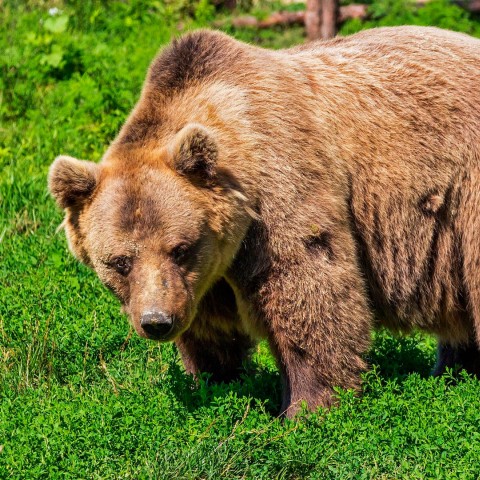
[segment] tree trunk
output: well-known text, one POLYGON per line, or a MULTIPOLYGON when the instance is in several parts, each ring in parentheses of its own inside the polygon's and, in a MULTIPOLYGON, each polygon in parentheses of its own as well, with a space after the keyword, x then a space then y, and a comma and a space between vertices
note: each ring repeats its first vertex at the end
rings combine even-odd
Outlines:
POLYGON ((321 39, 327 39, 332 38, 336 35, 337 31, 337 27, 339 14, 339 9, 338 0, 322 0, 322 11, 321 34, 321 39))
POLYGON ((308 41, 312 41, 320 38, 321 34, 322 3, 322 0, 307 0, 306 5, 305 20, 305 24, 308 41))
POLYGON ((305 18, 305 23, 308 41, 310 41, 322 38, 323 39, 333 38, 337 32, 337 25, 339 17, 339 4, 338 0, 307 0, 305 18))

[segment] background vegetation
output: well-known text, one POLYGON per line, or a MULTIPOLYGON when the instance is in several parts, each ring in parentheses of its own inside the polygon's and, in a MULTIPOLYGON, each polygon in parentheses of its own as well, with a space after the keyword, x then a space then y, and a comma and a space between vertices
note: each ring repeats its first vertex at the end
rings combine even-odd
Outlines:
MULTIPOLYGON (((436 379, 427 376, 434 362, 435 340, 418 334, 407 338, 395 338, 384 332, 377 333, 369 359, 373 369, 367 374, 362 398, 340 391, 341 407, 305 417, 302 422, 280 421, 274 416, 279 406, 279 376, 265 345, 260 345, 241 382, 211 386, 205 377, 197 387, 183 372, 174 346, 150 343, 131 335, 127 321, 119 312, 119 305, 88 269, 78 264, 68 252, 64 235, 54 233, 62 217, 47 194, 46 177, 49 164, 59 152, 98 161, 137 99, 147 66, 159 47, 186 29, 209 25, 214 18, 229 19, 205 0, 117 1, 88 0, 56 2, 0 1, 0 478, 268 478, 377 478, 480 479, 480 381, 466 376, 457 384, 448 377, 436 379)), ((480 36, 480 22, 445 0, 434 0, 421 9, 405 0, 372 0, 370 21, 344 23, 341 34, 379 25, 411 23, 442 26, 480 36)), ((302 28, 237 31, 226 25, 225 30, 241 39, 276 49, 303 41, 302 28)), ((244 2, 239 6, 261 16, 280 6, 274 2, 244 2)))

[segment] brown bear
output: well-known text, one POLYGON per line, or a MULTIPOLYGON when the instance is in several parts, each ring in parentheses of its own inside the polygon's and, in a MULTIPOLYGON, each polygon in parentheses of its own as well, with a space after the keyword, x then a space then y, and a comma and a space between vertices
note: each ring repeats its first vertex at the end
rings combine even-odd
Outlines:
POLYGON ((437 373, 457 364, 476 374, 480 372, 480 40, 465 35, 432 28, 402 27, 377 29, 281 51, 271 51, 244 44, 216 31, 197 31, 174 41, 152 62, 139 102, 99 164, 60 155, 51 166, 48 188, 66 213, 65 228, 72 253, 95 270, 102 281, 116 293, 140 336, 163 341, 175 340, 188 373, 209 372, 215 381, 233 379, 257 339, 267 339, 281 371, 284 385, 281 411, 292 417, 304 400, 310 409, 332 404, 335 386, 358 389, 373 328, 381 324, 399 332, 420 329, 435 334, 439 341, 437 373))

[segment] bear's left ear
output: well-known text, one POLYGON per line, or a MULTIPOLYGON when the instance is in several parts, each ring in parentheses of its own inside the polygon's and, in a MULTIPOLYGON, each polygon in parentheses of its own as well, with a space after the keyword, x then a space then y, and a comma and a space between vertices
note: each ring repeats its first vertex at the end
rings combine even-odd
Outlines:
POLYGON ((178 132, 171 145, 171 160, 173 168, 181 174, 188 175, 196 175, 208 180, 215 178, 218 153, 218 148, 211 132, 201 124, 191 123, 178 132))
POLYGON ((98 175, 100 167, 95 163, 76 159, 72 157, 62 155, 56 158, 50 167, 48 178, 48 185, 50 192, 61 208, 65 209, 70 207, 81 206, 92 194, 96 187, 98 180, 98 175))

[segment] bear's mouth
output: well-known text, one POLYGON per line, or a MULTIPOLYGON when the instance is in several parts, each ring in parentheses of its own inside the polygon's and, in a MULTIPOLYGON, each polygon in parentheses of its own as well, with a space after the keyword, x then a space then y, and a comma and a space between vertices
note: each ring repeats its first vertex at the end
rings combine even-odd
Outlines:
POLYGON ((146 339, 154 341, 163 343, 168 342, 174 339, 174 335, 170 335, 158 336, 160 335, 146 333, 144 336, 146 339))

